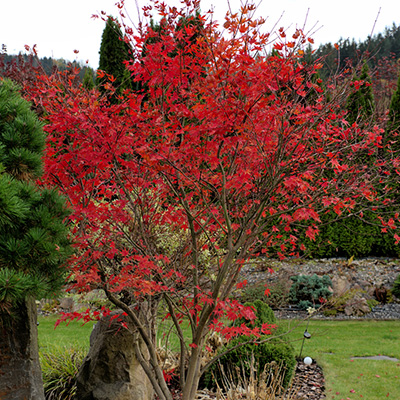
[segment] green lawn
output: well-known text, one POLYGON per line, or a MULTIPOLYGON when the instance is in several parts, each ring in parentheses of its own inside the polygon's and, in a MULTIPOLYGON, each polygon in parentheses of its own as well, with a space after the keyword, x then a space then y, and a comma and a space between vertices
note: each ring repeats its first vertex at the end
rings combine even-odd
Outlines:
MULTIPOLYGON (((326 382, 326 391, 327 399, 349 399, 353 400, 362 398, 370 400, 395 399, 400 399, 400 362, 381 360, 377 361, 364 359, 353 359, 353 357, 383 355, 400 359, 400 321, 323 321, 311 320, 307 329, 313 337, 305 341, 303 350, 302 357, 309 356, 316 360, 323 369, 326 382)), ((303 333, 307 324, 303 322, 301 326, 296 327, 289 335, 298 355, 301 348, 303 333)), ((291 330, 296 326, 296 322, 286 320, 279 323, 291 330)))
MULTIPOLYGON (((312 337, 304 343, 302 357, 309 356, 316 360, 323 369, 326 381, 326 391, 327 399, 343 400, 368 399, 366 400, 400 399, 400 362, 364 360, 353 360, 351 357, 383 355, 400 359, 400 321, 323 321, 311 320, 308 329, 312 337)), ((56 316, 39 317, 39 344, 42 348, 53 345, 88 347, 90 333, 93 327, 93 323, 83 325, 78 322, 71 323, 68 327, 64 323, 54 330, 56 316)), ((298 356, 300 350, 304 331, 306 326, 304 321, 300 326, 296 321, 280 321, 281 325, 291 330, 289 335, 298 356)))
POLYGON ((58 318, 56 315, 52 315, 44 317, 39 316, 38 321, 39 347, 43 349, 47 347, 58 346, 72 347, 75 346, 89 349, 89 342, 90 334, 93 328, 94 323, 91 322, 84 325, 80 322, 72 321, 68 326, 64 323, 60 324, 55 330, 55 324, 58 318))

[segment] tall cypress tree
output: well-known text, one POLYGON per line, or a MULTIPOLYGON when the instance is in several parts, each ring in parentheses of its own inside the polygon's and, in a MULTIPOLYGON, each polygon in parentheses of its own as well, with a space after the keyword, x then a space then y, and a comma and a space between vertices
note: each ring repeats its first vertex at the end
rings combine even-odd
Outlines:
POLYGON ((85 72, 82 83, 84 87, 88 90, 92 90, 94 87, 94 72, 92 68, 88 67, 86 67, 85 72))
POLYGON ((398 78, 396 91, 392 95, 388 116, 388 120, 385 131, 385 145, 389 146, 392 151, 396 151, 400 150, 400 73, 398 78))
POLYGON ((29 103, 22 99, 14 84, 8 80, 0 80, 0 373, 0 385, 4 398, 44 399, 37 347, 36 307, 34 299, 52 295, 61 289, 66 273, 64 266, 70 250, 70 242, 68 238, 68 228, 65 221, 69 213, 63 200, 55 190, 38 187, 35 182, 42 172, 42 157, 45 141, 41 123, 31 109, 29 103))
POLYGON ((369 74, 369 69, 367 63, 364 63, 361 72, 360 76, 353 76, 354 90, 348 97, 346 107, 348 111, 347 117, 347 121, 351 124, 357 121, 357 123, 370 123, 375 110, 373 93, 371 84, 372 80, 369 74), (357 88, 357 82, 362 82, 360 88, 357 88))
MULTIPOLYGON (((114 77, 115 78, 114 87, 117 88, 116 94, 120 94, 125 89, 131 87, 131 82, 130 75, 126 73, 126 68, 123 62, 130 59, 131 55, 129 45, 124 41, 122 32, 117 22, 111 17, 109 17, 102 35, 102 39, 100 49, 99 69, 114 77)), ((107 79, 98 77, 96 83, 101 91, 105 92, 104 85, 107 79)))

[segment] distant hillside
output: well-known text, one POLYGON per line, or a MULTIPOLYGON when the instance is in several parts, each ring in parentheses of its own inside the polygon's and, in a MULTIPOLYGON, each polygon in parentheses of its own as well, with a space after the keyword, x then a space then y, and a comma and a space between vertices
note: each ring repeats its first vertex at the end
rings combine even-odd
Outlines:
POLYGON ((23 62, 26 63, 31 62, 34 67, 36 67, 40 64, 41 67, 46 74, 49 75, 52 73, 54 67, 57 67, 60 71, 65 70, 71 67, 77 68, 80 70, 79 75, 80 80, 83 81, 84 75, 85 77, 86 70, 90 68, 77 62, 70 62, 63 59, 54 59, 46 57, 40 58, 32 57, 25 54, 15 55, 9 55, 4 53, 0 55, 0 70, 7 67, 7 65, 14 63, 19 64, 23 62))
POLYGON ((385 58, 398 60, 400 57, 400 26, 393 25, 391 28, 386 28, 384 32, 375 35, 366 39, 362 42, 357 42, 353 39, 338 40, 339 51, 335 49, 335 44, 329 43, 321 45, 314 54, 314 58, 325 58, 325 64, 324 75, 327 76, 338 70, 340 71, 344 69, 348 61, 351 61, 352 65, 356 65, 362 58, 366 59, 371 70, 373 70, 378 67, 379 61, 385 58))
MULTIPOLYGON (((324 68, 321 72, 321 77, 326 78, 336 72, 344 69, 349 61, 355 66, 362 59, 366 59, 371 71, 378 67, 380 60, 386 59, 390 59, 394 61, 400 59, 400 26, 394 25, 390 28, 386 28, 384 32, 367 38, 363 41, 358 43, 353 39, 340 39, 337 44, 340 50, 337 50, 334 43, 327 43, 322 45, 315 51, 311 57, 313 60, 323 58, 324 60, 324 68)), ((65 70, 71 66, 79 68, 80 70, 79 76, 82 81, 88 68, 86 65, 82 65, 76 62, 70 62, 63 59, 56 60, 46 57, 38 59, 41 65, 46 74, 50 74, 54 66, 61 70, 65 70)), ((25 55, 9 55, 4 53, 4 44, 3 47, 3 54, 0 54, 0 62, 7 64, 13 62, 18 62, 18 58, 22 57, 26 62, 29 56, 25 55)), ((34 62, 37 67, 37 59, 33 59, 34 62)))

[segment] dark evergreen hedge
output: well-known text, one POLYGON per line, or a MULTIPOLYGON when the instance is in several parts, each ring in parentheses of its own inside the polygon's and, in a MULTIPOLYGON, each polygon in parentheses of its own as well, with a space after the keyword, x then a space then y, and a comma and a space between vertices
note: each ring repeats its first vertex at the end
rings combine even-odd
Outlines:
MULTIPOLYGON (((234 348, 237 344, 246 343, 224 355, 206 371, 203 382, 206 387, 216 387, 217 383, 220 387, 223 387, 224 379, 237 379, 236 371, 241 371, 248 379, 250 372, 252 354, 254 357, 254 367, 256 368, 257 376, 260 377, 266 365, 274 362, 282 366, 282 371, 284 374, 283 383, 286 388, 290 382, 296 363, 296 361, 293 347, 286 341, 284 336, 280 337, 273 337, 283 333, 279 328, 274 331, 272 336, 262 336, 256 340, 260 341, 268 339, 266 342, 259 344, 254 344, 255 337, 241 336, 229 342, 226 346, 221 349, 221 353, 234 348)), ((257 300, 253 303, 246 303, 245 306, 251 306, 255 307, 256 317, 255 321, 237 321, 238 324, 244 323, 252 327, 257 326, 261 327, 264 324, 275 324, 276 320, 275 316, 271 308, 260 300, 257 300)))

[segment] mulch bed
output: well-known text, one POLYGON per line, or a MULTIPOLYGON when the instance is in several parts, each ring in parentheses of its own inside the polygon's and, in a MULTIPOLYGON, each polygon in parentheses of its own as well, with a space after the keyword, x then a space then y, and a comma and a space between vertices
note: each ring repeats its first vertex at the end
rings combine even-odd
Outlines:
POLYGON ((322 370, 316 363, 309 365, 299 362, 296 367, 295 375, 293 384, 297 389, 298 400, 321 400, 326 398, 324 393, 325 389, 325 381, 322 370))

